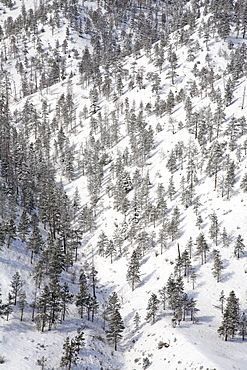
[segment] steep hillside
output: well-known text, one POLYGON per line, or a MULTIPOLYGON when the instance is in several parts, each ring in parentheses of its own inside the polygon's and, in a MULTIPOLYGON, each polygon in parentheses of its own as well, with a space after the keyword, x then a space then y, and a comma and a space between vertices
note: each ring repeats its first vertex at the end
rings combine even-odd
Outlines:
POLYGON ((146 369, 218 369, 245 369, 247 361, 245 336, 247 332, 245 279, 247 271, 246 259, 247 127, 246 119, 247 107, 246 91, 247 49, 245 36, 247 7, 242 1, 94 1, 26 1, 14 3, 2 0, 0 10, 1 77, 0 88, 0 158, 1 162, 0 195, 0 251, 2 300, 0 304, 1 324, 0 358, 4 369, 146 369))

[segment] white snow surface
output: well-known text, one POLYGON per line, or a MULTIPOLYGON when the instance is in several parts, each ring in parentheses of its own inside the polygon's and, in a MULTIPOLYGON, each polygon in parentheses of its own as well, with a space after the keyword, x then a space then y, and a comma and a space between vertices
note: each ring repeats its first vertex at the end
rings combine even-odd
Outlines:
MULTIPOLYGON (((97 228, 95 232, 86 235, 79 252, 79 259, 73 269, 77 272, 93 259, 98 273, 97 296, 101 304, 111 292, 116 291, 122 304, 121 314, 126 326, 117 352, 107 343, 100 319, 96 318, 95 323, 80 319, 75 306, 71 304, 68 316, 64 323, 51 330, 40 334, 31 320, 31 307, 24 312, 24 321, 20 322, 17 308, 8 320, 1 319, 0 342, 0 355, 4 356, 5 362, 0 365, 4 370, 25 370, 38 369, 37 360, 44 356, 47 360, 44 369, 58 369, 65 337, 75 335, 77 328, 83 326, 87 343, 80 353, 81 359, 76 368, 93 370, 108 369, 120 369, 127 370, 142 369, 143 358, 148 357, 151 363, 148 370, 200 370, 204 369, 231 370, 247 370, 247 344, 238 337, 226 342, 216 334, 221 321, 219 297, 222 290, 228 295, 233 289, 239 299, 241 309, 246 310, 247 287, 246 283, 247 253, 238 260, 234 257, 233 250, 234 241, 238 234, 242 235, 247 246, 246 216, 246 196, 239 187, 241 178, 246 171, 247 157, 243 155, 241 161, 237 163, 236 180, 233 193, 229 201, 214 189, 213 179, 205 176, 204 172, 198 174, 197 194, 202 204, 200 211, 203 221, 202 229, 212 250, 215 246, 208 236, 210 221, 208 217, 215 210, 220 222, 221 231, 225 227, 232 240, 229 248, 223 248, 220 237, 218 248, 223 258, 224 268, 221 280, 218 284, 212 274, 212 257, 210 253, 207 264, 201 265, 199 260, 193 259, 193 265, 196 269, 197 277, 194 291, 191 282, 184 281, 186 293, 197 300, 198 321, 195 325, 187 319, 174 329, 171 323, 171 311, 160 311, 158 319, 153 325, 145 321, 147 302, 152 292, 157 293, 165 284, 174 267, 174 263, 177 256, 177 242, 183 252, 189 238, 192 237, 194 242, 200 231, 195 225, 196 217, 192 207, 185 209, 180 202, 180 184, 182 171, 178 170, 174 175, 174 181, 177 192, 173 200, 168 202, 169 209, 177 203, 182 213, 179 239, 169 243, 169 247, 161 255, 158 245, 144 256, 141 266, 142 281, 133 292, 126 280, 127 264, 134 248, 126 242, 123 257, 114 259, 112 265, 108 259, 98 256, 95 250, 99 233, 104 230, 107 236, 111 238, 116 222, 119 226, 125 218, 113 209, 113 200, 107 196, 103 187, 99 207, 102 211, 97 218, 97 228), (140 328, 135 331, 133 319, 137 311, 141 318, 140 328), (159 341, 168 343, 170 347, 158 349, 159 341)), ((158 183, 163 183, 166 190, 170 174, 166 167, 167 155, 178 141, 188 142, 191 136, 185 128, 178 130, 177 123, 185 120, 183 104, 178 104, 171 116, 176 122, 176 134, 172 133, 167 114, 159 119, 152 115, 145 118, 154 130, 158 122, 162 125, 163 130, 155 135, 156 146, 144 170, 144 174, 148 169, 152 186, 150 192, 151 198, 155 199, 155 191, 158 183)), ((33 289, 32 268, 29 261, 30 257, 21 242, 17 239, 9 249, 3 248, 0 252, 0 277, 3 299, 6 298, 13 274, 18 270, 24 281, 28 302, 32 300, 33 289)), ((179 46, 176 51, 179 60, 178 77, 174 87, 166 77, 166 61, 161 72, 162 90, 161 98, 165 98, 170 90, 176 91, 187 86, 187 82, 195 78, 191 71, 194 64, 186 61, 188 48, 179 46)), ((209 43, 209 51, 196 32, 192 39, 198 40, 202 49, 196 56, 196 60, 201 66, 205 64, 205 55, 209 54, 214 69, 220 71, 224 70, 227 62, 221 53, 231 54, 225 41, 212 39, 209 43)), ((41 106, 42 98, 47 98, 49 105, 51 118, 59 95, 68 90, 68 79, 30 97, 37 107, 41 106)), ((128 92, 128 83, 125 82, 123 101, 127 96, 131 105, 135 99, 137 110, 141 101, 154 103, 156 97, 151 91, 150 82, 145 81, 146 88, 139 91, 137 87, 128 92)), ((227 120, 234 115, 237 118, 247 113, 246 102, 243 111, 240 107, 246 80, 241 78, 234 93, 235 100, 226 110, 227 120)), ((68 195, 72 197, 77 186, 84 205, 88 200, 87 182, 85 177, 79 174, 72 183, 63 178, 63 182, 68 195)), ((83 89, 79 82, 79 77, 76 73, 71 84, 78 114, 88 102, 89 89, 83 89)), ((66 22, 52 36, 49 26, 45 25, 45 32, 40 35, 43 45, 54 44, 56 39, 63 40, 66 30, 66 22)), ((126 58, 124 68, 130 69, 136 61, 136 69, 143 67, 148 71, 157 71, 142 51, 140 59, 126 58)), ((86 140, 89 132, 89 119, 70 136, 71 143, 78 147, 86 140)), ((191 100, 196 110, 210 104, 213 111, 215 107, 204 94, 191 100)), ((17 1, 13 10, 0 11, 0 23, 4 22, 9 13, 14 18, 20 13, 21 2, 17 1)), ((75 46, 81 51, 89 43, 89 39, 81 39, 73 32, 73 43, 68 48, 75 46)), ((119 144, 110 151, 113 157, 128 144, 128 138, 124 136, 119 144)), ((5 66, 18 86, 18 77, 15 73, 14 60, 10 60, 5 66)), ((25 100, 19 97, 11 102, 11 112, 22 107, 25 100)), ((103 99, 100 103, 101 111, 113 109, 114 103, 103 99)), ((67 75, 72 71, 76 71, 78 60, 71 58, 71 64, 67 66, 67 75)), ((27 9, 34 6, 35 1, 29 0, 24 2, 27 9)), ((98 2, 85 2, 85 7, 96 7, 98 2)), ((223 76, 214 85, 223 89, 223 76)), ((67 280, 73 290, 69 274, 64 274, 63 278, 67 280)), ((123 136, 125 131, 123 119, 119 123, 123 136)), ((231 39, 236 44, 244 41, 235 39, 233 34, 231 39)), ((36 52, 29 41, 30 54, 36 52)), ((229 154, 236 160, 235 152, 229 154)), ((158 234, 159 224, 154 230, 158 234)), ((219 141, 225 140, 221 135, 219 141)))

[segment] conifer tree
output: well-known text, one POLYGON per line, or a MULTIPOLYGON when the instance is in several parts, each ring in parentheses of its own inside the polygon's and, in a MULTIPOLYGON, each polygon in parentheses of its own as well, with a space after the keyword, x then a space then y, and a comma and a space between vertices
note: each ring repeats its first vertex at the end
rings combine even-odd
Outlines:
POLYGON ((245 246, 243 242, 243 237, 239 234, 236 240, 234 248, 234 254, 239 260, 241 254, 242 255, 244 254, 245 246))
POLYGON ((131 256, 131 258, 128 266, 126 278, 130 284, 133 292, 136 284, 140 282, 140 257, 138 253, 134 250, 131 256))
POLYGON ((218 283, 220 281, 221 277, 221 273, 223 269, 223 265, 219 251, 215 249, 213 252, 213 265, 212 272, 214 277, 216 277, 218 283))
POLYGON ((107 338, 109 342, 114 344, 114 348, 116 352, 117 351, 118 343, 122 336, 121 332, 122 333, 125 327, 124 328, 124 323, 120 314, 119 310, 116 307, 110 314, 108 317, 108 329, 106 332, 107 338))
POLYGON ((136 312, 134 318, 135 330, 137 331, 139 328, 140 323, 140 319, 141 319, 139 314, 137 313, 139 312, 136 312))
POLYGON ((206 255, 209 248, 204 235, 203 233, 200 233, 196 239, 197 248, 196 255, 201 257, 201 264, 202 264, 206 263, 206 255))
POLYGON ((159 308, 159 303, 160 303, 158 298, 156 294, 154 293, 152 293, 150 298, 149 299, 147 308, 146 321, 151 321, 151 323, 154 323, 156 321, 157 315, 159 308))
POLYGON ((81 273, 79 279, 79 283, 80 285, 79 290, 80 288, 79 292, 76 297, 76 305, 78 308, 81 318, 83 318, 84 310, 86 307, 87 300, 88 294, 88 289, 86 276, 83 270, 81 273))
POLYGON ((247 319, 245 311, 244 313, 243 311, 240 317, 239 326, 239 333, 241 336, 243 341, 244 341, 247 334, 247 319))
POLYGON ((39 226, 34 226, 31 234, 26 245, 26 249, 29 251, 31 251, 31 265, 33 261, 33 256, 39 254, 43 249, 45 244, 43 239, 39 228, 37 227, 39 226))
POLYGON ((63 321, 65 320, 65 316, 68 310, 67 308, 68 304, 72 302, 73 296, 73 295, 74 294, 70 293, 68 284, 66 283, 68 282, 64 282, 63 287, 62 285, 60 293, 61 299, 61 321, 63 321))
POLYGON ((215 210, 213 213, 209 215, 210 221, 211 219, 211 224, 209 230, 209 232, 210 238, 214 240, 215 242, 216 247, 217 245, 218 239, 219 227, 218 218, 215 212, 215 210))
POLYGON ((21 321, 23 320, 23 316, 24 310, 27 305, 26 294, 24 290, 21 290, 19 293, 18 301, 17 302, 21 313, 20 320, 21 321))
POLYGON ((220 295, 219 300, 221 304, 221 312, 223 315, 224 309, 225 295, 223 290, 222 290, 220 295))
POLYGON ((237 297, 236 296, 234 291, 231 291, 226 301, 226 306, 223 315, 222 321, 220 327, 218 328, 218 332, 220 336, 223 336, 225 341, 227 341, 229 337, 234 337, 237 331, 239 324, 240 317, 239 316, 239 301, 237 297))
POLYGON ((76 365, 78 361, 79 357, 79 354, 81 347, 85 346, 85 343, 84 334, 80 329, 76 331, 79 333, 73 338, 70 340, 71 339, 67 336, 63 345, 63 354, 60 361, 60 366, 61 368, 65 368, 67 370, 71 370, 72 364, 76 365))
POLYGON ((20 221, 18 225, 18 234, 22 242, 26 241, 26 236, 28 235, 30 228, 30 221, 26 210, 23 210, 22 215, 21 213, 20 221))
POLYGON ((11 290, 11 295, 13 296, 14 304, 15 306, 17 302, 17 299, 19 295, 24 284, 24 283, 20 276, 19 272, 17 272, 13 275, 12 279, 11 284, 10 283, 12 289, 11 290))

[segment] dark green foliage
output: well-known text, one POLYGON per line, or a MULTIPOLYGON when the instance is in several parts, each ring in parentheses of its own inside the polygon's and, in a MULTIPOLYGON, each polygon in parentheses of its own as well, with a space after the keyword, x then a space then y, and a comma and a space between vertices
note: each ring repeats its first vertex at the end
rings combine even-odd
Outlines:
POLYGON ((87 300, 88 294, 88 289, 86 276, 83 270, 81 273, 79 279, 79 283, 80 285, 79 290, 80 288, 79 292, 76 297, 76 305, 78 308, 81 318, 83 318, 84 311, 86 307, 87 300))
POLYGON ((20 276, 19 272, 17 272, 13 275, 12 279, 11 284, 10 283, 12 290, 11 288, 11 293, 13 297, 14 303, 15 306, 17 302, 17 299, 21 291, 22 286, 23 288, 24 283, 20 276))
POLYGON ((210 221, 211 219, 211 224, 209 230, 209 232, 210 238, 214 240, 216 246, 217 246, 218 238, 219 229, 219 225, 218 218, 215 211, 213 213, 209 215, 210 221))
POLYGON ((245 311, 244 313, 243 311, 240 317, 239 326, 239 333, 241 336, 243 341, 244 341, 247 333, 247 319, 245 311))
POLYGON ((213 253, 213 265, 212 272, 214 277, 216 277, 218 283, 221 279, 221 273, 223 269, 223 263, 221 259, 221 256, 218 250, 214 250, 213 253))
POLYGON ((235 292, 231 291, 226 301, 226 306, 223 315, 222 322, 218 330, 219 335, 224 337, 224 339, 226 342, 229 338, 229 337, 233 338, 236 335, 240 319, 239 312, 239 302, 238 298, 236 298, 235 292))
POLYGON ((107 338, 109 342, 114 344, 114 348, 116 352, 117 350, 117 345, 122 336, 121 334, 125 327, 121 316, 119 311, 117 308, 113 310, 108 317, 108 330, 106 331, 107 335, 107 338))
POLYGON ((151 323, 154 323, 156 321, 159 308, 159 303, 160 303, 158 298, 156 294, 154 293, 152 293, 150 298, 149 299, 147 308, 146 321, 151 321, 151 323))
POLYGON ((204 235, 203 233, 200 233, 196 239, 197 248, 196 253, 196 255, 201 257, 201 264, 207 263, 206 262, 206 258, 207 252, 209 249, 209 248, 204 235))
POLYGON ((26 249, 29 251, 31 251, 31 265, 33 260, 33 255, 36 255, 40 253, 43 249, 45 244, 41 234, 40 229, 36 226, 34 226, 31 234, 26 245, 26 249))
POLYGON ((140 258, 139 254, 135 251, 133 251, 128 267, 127 272, 126 278, 129 283, 130 283, 132 290, 132 292, 135 288, 135 285, 139 283, 141 281, 140 276, 140 258))
POLYGON ((240 235, 238 235, 238 236, 235 243, 234 250, 234 254, 239 260, 240 256, 244 254, 245 246, 243 242, 243 237, 240 235))
POLYGON ((77 330, 78 334, 75 337, 70 340, 71 339, 67 336, 63 345, 63 354, 60 361, 60 366, 61 368, 65 368, 67 370, 71 370, 71 366, 74 364, 75 366, 77 363, 79 358, 79 354, 81 347, 84 347, 85 345, 84 333, 79 329, 77 330))

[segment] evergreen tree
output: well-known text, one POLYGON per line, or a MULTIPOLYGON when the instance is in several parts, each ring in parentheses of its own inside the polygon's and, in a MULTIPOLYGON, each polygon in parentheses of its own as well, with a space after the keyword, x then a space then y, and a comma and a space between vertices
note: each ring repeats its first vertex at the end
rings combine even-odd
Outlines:
POLYGON ((229 337, 234 337, 237 331, 239 324, 240 317, 239 316, 239 302, 238 298, 236 298, 235 292, 231 291, 226 301, 226 306, 223 315, 222 322, 218 330, 219 335, 224 337, 224 340, 227 341, 229 337))
POLYGON ((70 293, 68 284, 65 281, 62 287, 60 292, 61 300, 61 321, 63 321, 65 320, 65 316, 67 312, 67 307, 69 303, 72 303, 73 295, 74 294, 70 293))
POLYGON ((243 192, 247 193, 247 174, 246 172, 242 178, 240 185, 240 187, 243 191, 243 192))
POLYGON ((221 304, 221 312, 223 315, 224 310, 224 306, 225 298, 224 291, 222 290, 220 295, 219 300, 221 304))
POLYGON ((160 251, 162 255, 163 251, 163 250, 167 248, 167 237, 168 239, 167 228, 165 224, 162 227, 161 229, 160 227, 158 239, 157 241, 160 246, 160 251))
POLYGON ((79 357, 78 357, 81 347, 85 346, 85 344, 84 333, 79 329, 77 330, 78 334, 78 335, 71 339, 67 336, 63 345, 63 354, 60 361, 60 366, 61 368, 65 368, 67 370, 71 370, 72 364, 76 365, 78 361, 79 357))
POLYGON ((211 224, 209 230, 209 232, 210 238, 214 240, 215 242, 216 247, 217 245, 218 239, 219 227, 218 218, 215 212, 215 210, 213 213, 209 215, 210 221, 211 219, 211 224))
POLYGON ((18 225, 18 234, 22 242, 26 241, 26 236, 28 235, 30 228, 30 220, 27 214, 27 211, 25 210, 24 209, 21 215, 20 220, 20 221, 18 225))
POLYGON ((135 330, 137 331, 139 328, 140 323, 140 319, 141 319, 139 314, 137 313, 139 312, 136 312, 134 318, 135 330))
POLYGON ((132 290, 133 292, 135 288, 135 285, 139 283, 140 281, 140 257, 138 253, 134 250, 131 256, 131 258, 128 266, 126 278, 129 283, 131 284, 132 290))
POLYGON ((105 231, 101 231, 101 232, 98 239, 97 244, 98 251, 99 255, 104 257, 105 255, 106 249, 108 248, 109 240, 105 233, 103 232, 105 231))
POLYGON ((176 192, 174 183, 173 178, 173 176, 171 176, 169 180, 168 191, 168 193, 169 195, 171 201, 176 192))
POLYGON ((107 338, 109 342, 114 344, 114 348, 116 352, 117 350, 117 346, 119 341, 122 337, 122 333, 125 327, 124 328, 124 323, 121 316, 119 311, 118 308, 115 308, 110 314, 108 317, 108 325, 109 327, 107 331, 106 332, 107 338))
POLYGON ((225 93, 224 97, 225 105, 228 106, 230 105, 233 99, 233 95, 234 87, 233 81, 229 78, 226 83, 225 89, 225 93))
POLYGON ((150 321, 153 323, 156 321, 157 315, 159 308, 159 303, 160 303, 158 298, 156 294, 154 293, 152 293, 150 298, 149 299, 147 308, 146 321, 150 321))
POLYGON ((112 265, 113 260, 113 256, 116 255, 116 250, 115 245, 112 239, 110 239, 105 250, 105 253, 104 254, 106 258, 110 256, 111 263, 112 265))
POLYGON ((27 305, 26 294, 24 290, 21 290, 19 293, 18 301, 17 302, 21 313, 20 320, 21 322, 23 319, 23 314, 24 310, 27 305))
POLYGON ((19 272, 17 272, 13 275, 12 279, 11 284, 10 283, 12 289, 11 290, 11 295, 13 296, 14 304, 15 306, 17 302, 17 298, 18 298, 22 288, 24 284, 24 283, 20 276, 19 272))
POLYGON ((26 249, 29 251, 31 251, 31 265, 33 261, 33 256, 39 254, 43 249, 45 244, 41 234, 40 229, 36 226, 34 226, 31 234, 26 245, 26 249))
POLYGON ((239 260, 241 254, 242 255, 244 254, 245 246, 243 242, 243 239, 241 235, 238 235, 238 236, 235 243, 234 250, 234 254, 239 260))
POLYGON ((209 158, 206 170, 207 173, 210 177, 214 175, 214 180, 215 190, 217 187, 217 179, 218 173, 220 169, 220 165, 222 160, 222 150, 220 145, 218 141, 214 141, 210 148, 209 153, 209 158))
POLYGON ((121 307, 118 296, 116 292, 113 292, 108 298, 107 306, 105 310, 105 315, 107 320, 109 319, 113 311, 114 312, 116 310, 120 311, 121 307))
POLYGON ((245 339, 246 334, 247 336, 247 319, 246 314, 244 311, 240 317, 239 326, 239 334, 241 335, 243 342, 245 339))
POLYGON ((223 247, 228 247, 229 245, 229 238, 225 227, 224 226, 222 233, 222 239, 223 247))
POLYGON ((206 263, 206 256, 208 249, 209 249, 203 233, 200 233, 198 237, 196 238, 196 242, 197 246, 196 255, 201 257, 201 264, 202 264, 206 263))
POLYGON ((88 294, 88 289, 86 276, 83 270, 81 273, 79 279, 79 283, 80 285, 79 290, 80 288, 79 292, 76 297, 76 305, 78 308, 81 318, 83 318, 84 310, 86 307, 87 300, 88 294))
POLYGON ((48 286, 46 285, 41 293, 41 294, 37 302, 37 307, 36 305, 37 310, 37 314, 36 315, 35 320, 37 327, 38 330, 41 330, 42 333, 47 325, 49 318, 50 296, 50 291, 48 286))
POLYGON ((221 278, 221 274, 223 267, 223 265, 220 254, 218 250, 214 250, 213 253, 214 258, 213 261, 213 269, 212 267, 213 276, 216 277, 217 281, 218 282, 219 282, 221 278))
POLYGON ((11 218, 6 222, 4 226, 6 242, 8 248, 9 248, 11 243, 15 240, 17 235, 16 232, 16 226, 14 220, 11 218))
POLYGON ((235 166, 234 161, 230 161, 230 162, 227 167, 227 169, 225 183, 227 195, 227 199, 230 199, 230 195, 233 189, 235 178, 235 166))

